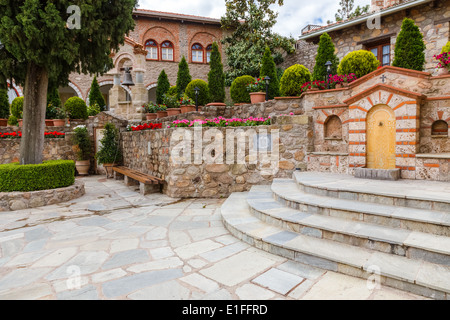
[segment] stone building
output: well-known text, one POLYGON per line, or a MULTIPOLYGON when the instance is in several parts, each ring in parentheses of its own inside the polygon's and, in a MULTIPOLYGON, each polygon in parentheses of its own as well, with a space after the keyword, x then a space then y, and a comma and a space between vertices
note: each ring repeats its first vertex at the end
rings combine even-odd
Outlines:
MULTIPOLYGON (((184 55, 188 62, 192 78, 207 80, 207 74, 209 70, 209 59, 211 46, 214 41, 218 42, 220 51, 221 47, 220 41, 223 37, 220 19, 216 19, 182 14, 160 12, 142 9, 138 9, 134 11, 135 29, 126 37, 124 45, 112 56, 115 68, 106 74, 98 78, 100 87, 109 108, 111 103, 109 94, 115 83, 119 85, 123 75, 122 67, 133 67, 132 76, 137 88, 121 87, 119 101, 155 101, 157 79, 161 71, 165 70, 172 86, 176 84, 178 64, 184 55)), ((77 96, 83 99, 88 103, 89 91, 94 76, 74 73, 70 75, 68 86, 59 90, 63 103, 72 96, 77 96)), ((13 86, 9 92, 10 100, 22 95, 21 87, 13 86)))
POLYGON ((371 12, 359 17, 323 26, 309 25, 302 29, 302 34, 298 40, 296 53, 292 57, 288 57, 285 67, 291 66, 293 62, 305 65, 312 71, 315 64, 315 56, 317 52, 317 45, 322 34, 326 32, 330 35, 335 45, 338 58, 342 59, 348 53, 357 50, 370 50, 376 55, 383 66, 392 64, 396 40, 401 28, 402 22, 405 17, 413 19, 423 35, 426 46, 426 63, 424 71, 434 73, 437 64, 433 56, 441 51, 442 47, 449 41, 450 19, 450 0, 372 0, 371 12))

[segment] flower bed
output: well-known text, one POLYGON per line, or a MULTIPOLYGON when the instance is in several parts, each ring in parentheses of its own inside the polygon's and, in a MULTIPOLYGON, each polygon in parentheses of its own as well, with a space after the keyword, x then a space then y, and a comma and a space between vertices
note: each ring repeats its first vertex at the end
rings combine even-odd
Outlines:
POLYGON ((130 124, 127 128, 127 131, 137 131, 150 130, 161 129, 162 127, 162 123, 155 124, 151 123, 146 123, 146 124, 135 126, 131 126, 130 124))
MULTIPOLYGON (((0 139, 20 139, 22 136, 22 132, 20 131, 17 132, 3 133, 0 132, 0 139)), ((65 133, 54 131, 52 132, 45 132, 44 134, 44 138, 61 138, 61 139, 65 137, 65 133)))
POLYGON ((169 128, 178 127, 192 127, 197 125, 204 127, 230 127, 251 126, 270 125, 270 117, 266 118, 256 118, 250 117, 245 119, 237 118, 231 118, 229 119, 221 117, 211 119, 207 119, 203 120, 199 119, 191 121, 187 120, 177 120, 167 127, 169 128))

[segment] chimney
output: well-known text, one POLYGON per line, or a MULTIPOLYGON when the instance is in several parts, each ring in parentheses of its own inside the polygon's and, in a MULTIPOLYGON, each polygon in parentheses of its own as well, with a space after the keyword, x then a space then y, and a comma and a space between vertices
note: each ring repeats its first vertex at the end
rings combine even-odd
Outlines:
POLYGON ((371 5, 371 11, 376 11, 403 3, 406 0, 372 0, 371 5))

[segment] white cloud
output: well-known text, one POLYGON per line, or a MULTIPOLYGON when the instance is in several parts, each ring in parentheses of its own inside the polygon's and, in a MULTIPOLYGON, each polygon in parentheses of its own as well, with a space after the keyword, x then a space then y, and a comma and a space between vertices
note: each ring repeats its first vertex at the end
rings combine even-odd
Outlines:
MULTIPOLYGON (((301 35, 301 31, 307 24, 317 24, 321 25, 325 24, 327 20, 334 20, 334 16, 339 6, 339 0, 321 0, 316 2, 309 0, 284 0, 284 6, 274 8, 279 14, 274 31, 284 36, 292 35, 295 39, 301 35)), ((140 8, 159 11, 195 15, 215 18, 219 18, 225 14, 225 0, 192 0, 188 1, 178 0, 165 0, 161 1, 149 0, 139 0, 140 8)), ((355 6, 370 4, 371 0, 355 0, 355 6)))

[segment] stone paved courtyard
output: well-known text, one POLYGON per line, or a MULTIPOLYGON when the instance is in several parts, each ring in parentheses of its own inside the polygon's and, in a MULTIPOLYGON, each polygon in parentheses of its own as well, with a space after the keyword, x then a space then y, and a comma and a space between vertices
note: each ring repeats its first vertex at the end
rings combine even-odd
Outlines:
POLYGON ((296 263, 251 247, 232 236, 223 226, 219 208, 225 199, 197 199, 180 200, 157 194, 142 196, 119 181, 107 180, 100 176, 83 178, 86 185, 86 195, 72 202, 29 210, 0 213, 0 299, 189 299, 228 300, 246 299, 253 300, 284 299, 424 299, 414 295, 386 287, 370 290, 366 281, 296 263))

